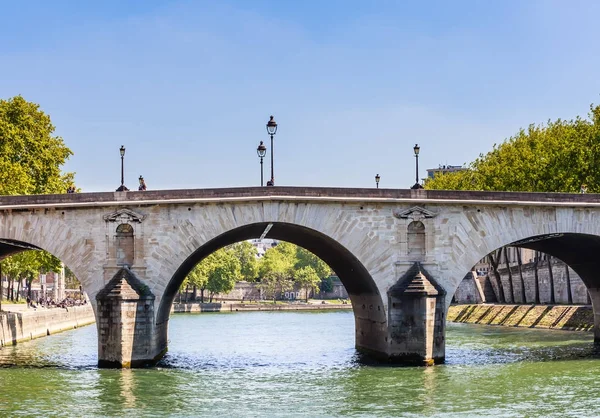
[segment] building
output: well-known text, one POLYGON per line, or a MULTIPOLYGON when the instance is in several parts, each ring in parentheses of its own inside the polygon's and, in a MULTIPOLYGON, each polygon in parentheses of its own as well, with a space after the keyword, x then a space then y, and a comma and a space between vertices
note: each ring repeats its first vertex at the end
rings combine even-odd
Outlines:
POLYGON ((264 238, 266 239, 253 239, 249 241, 257 250, 257 256, 258 258, 262 258, 267 250, 276 246, 277 246, 278 242, 277 240, 264 238))
POLYGON ((466 170, 466 168, 462 166, 442 165, 441 165, 437 168, 427 169, 427 178, 430 179, 434 178, 437 175, 449 173, 466 170))

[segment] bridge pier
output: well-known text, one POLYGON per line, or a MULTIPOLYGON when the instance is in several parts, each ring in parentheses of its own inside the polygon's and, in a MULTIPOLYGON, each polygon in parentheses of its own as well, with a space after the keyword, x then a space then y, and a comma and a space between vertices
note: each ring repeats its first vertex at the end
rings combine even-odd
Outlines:
POLYGON ((445 358, 445 292, 422 267, 419 263, 415 263, 388 291, 388 350, 389 360, 394 363, 410 365, 430 365, 443 363, 445 358))
POLYGON ((594 318, 594 341, 596 344, 600 344, 600 288, 596 288, 588 287, 588 290, 590 297, 592 305, 594 318))
POLYGON ((98 366, 106 368, 120 368, 141 367, 152 363, 161 358, 164 353, 161 345, 157 345, 157 335, 154 314, 154 296, 145 284, 136 278, 132 271, 125 267, 120 269, 104 288, 96 295, 97 307, 98 349, 98 366))

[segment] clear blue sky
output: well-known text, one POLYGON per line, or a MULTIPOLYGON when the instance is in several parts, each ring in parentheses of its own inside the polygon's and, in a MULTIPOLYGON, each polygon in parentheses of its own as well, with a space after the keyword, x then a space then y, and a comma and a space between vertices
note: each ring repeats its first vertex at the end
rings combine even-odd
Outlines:
MULTIPOLYGON (((272 113, 280 125, 275 140, 276 185, 373 187, 375 173, 381 174, 381 187, 404 188, 414 183, 413 144, 421 144, 420 168, 465 164, 529 124, 587 114, 590 103, 600 102, 600 1, 394 1, 336 0, 270 1, 232 0, 210 1, 17 1, 0 0, 0 98, 21 94, 50 114, 59 134, 74 153, 65 170, 76 171, 77 186, 86 191, 113 191, 120 183, 119 146, 126 145, 126 185, 136 188, 138 175, 143 174, 150 189, 244 186, 257 185, 261 179, 256 149, 260 140, 268 141, 265 124, 272 113)), ((271 162, 265 160, 265 177, 271 162)))

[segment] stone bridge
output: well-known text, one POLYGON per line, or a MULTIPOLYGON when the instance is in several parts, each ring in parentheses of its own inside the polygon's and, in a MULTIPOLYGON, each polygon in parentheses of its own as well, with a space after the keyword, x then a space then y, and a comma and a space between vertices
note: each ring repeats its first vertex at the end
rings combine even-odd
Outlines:
POLYGON ((355 317, 355 342, 357 349, 385 361, 431 364, 445 360, 445 321, 447 308, 460 281, 476 262, 495 249, 507 244, 540 250, 562 259, 578 273, 588 288, 595 312, 595 339, 600 342, 600 195, 331 188, 270 187, 20 196, 0 196, 0 258, 30 248, 41 248, 57 256, 75 273, 92 302, 97 319, 99 366, 133 367, 154 362, 167 351, 169 313, 178 287, 194 265, 216 249, 249 238, 267 237, 292 242, 314 252, 333 268, 349 292, 355 317))

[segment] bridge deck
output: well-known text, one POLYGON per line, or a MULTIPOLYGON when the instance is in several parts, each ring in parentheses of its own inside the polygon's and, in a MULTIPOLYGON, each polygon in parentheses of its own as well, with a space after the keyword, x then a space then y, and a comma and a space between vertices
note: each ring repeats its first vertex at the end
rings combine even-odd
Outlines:
POLYGON ((537 193, 523 192, 498 192, 430 190, 314 187, 241 187, 237 188, 193 189, 117 192, 103 192, 45 195, 0 196, 0 210, 14 210, 41 207, 62 207, 120 205, 137 205, 167 203, 184 203, 226 201, 236 202, 263 200, 333 201, 395 202, 430 203, 497 204, 499 203, 547 206, 600 206, 600 194, 537 193))

